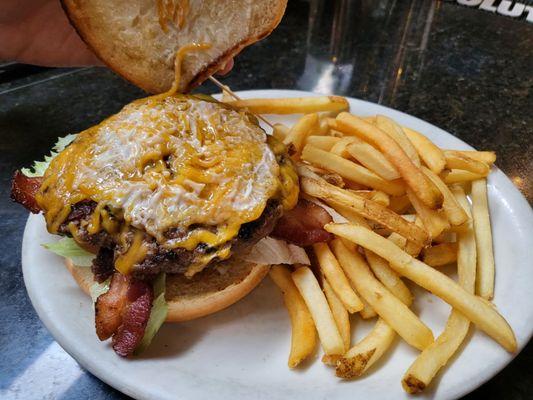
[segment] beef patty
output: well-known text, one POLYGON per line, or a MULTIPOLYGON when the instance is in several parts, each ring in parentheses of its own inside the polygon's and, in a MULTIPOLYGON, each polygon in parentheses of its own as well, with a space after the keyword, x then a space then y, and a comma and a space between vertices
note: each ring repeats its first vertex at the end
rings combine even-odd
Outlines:
MULTIPOLYGON (((120 251, 112 236, 104 231, 91 235, 82 227, 81 220, 89 221, 96 207, 96 203, 91 201, 77 203, 58 231, 65 235, 70 235, 70 231, 67 226, 72 222, 79 227, 77 240, 82 242, 85 247, 98 252, 93 262, 92 269, 96 281, 101 282, 110 277, 114 270, 114 261, 120 251)), ((187 250, 183 248, 177 248, 170 250, 161 246, 153 239, 148 239, 147 244, 148 249, 147 254, 143 261, 134 265, 131 273, 137 279, 149 280, 161 272, 173 274, 180 274, 185 272, 189 266, 202 257, 215 251, 217 249, 202 243, 192 250, 187 250)), ((238 234, 230 243, 233 254, 245 252, 263 238, 269 235, 282 214, 282 206, 278 201, 270 200, 259 218, 241 226, 238 234)), ((221 260, 214 258, 206 267, 221 260)))

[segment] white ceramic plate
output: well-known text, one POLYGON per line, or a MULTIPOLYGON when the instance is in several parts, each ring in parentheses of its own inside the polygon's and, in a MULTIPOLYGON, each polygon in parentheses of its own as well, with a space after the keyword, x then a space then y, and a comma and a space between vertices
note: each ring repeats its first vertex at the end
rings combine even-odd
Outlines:
MULTIPOLYGON (((47 233, 42 216, 31 215, 25 230, 22 253, 22 261, 25 283, 32 302, 41 319, 60 345, 84 367, 102 380, 130 396, 141 399, 295 399, 400 399, 409 397, 403 392, 400 382, 403 374, 418 353, 399 339, 389 353, 364 378, 348 382, 337 379, 332 370, 321 363, 318 355, 303 368, 292 372, 286 367, 290 343, 290 325, 280 294, 268 278, 242 301, 222 312, 192 322, 164 325, 149 350, 139 358, 125 360, 115 355, 109 344, 100 342, 95 335, 92 303, 78 288, 58 257, 44 250, 39 244, 57 240, 47 233)), ((497 270, 495 300, 498 308, 514 328, 520 349, 528 342, 533 330, 533 298, 530 291, 533 284, 533 213, 527 202, 504 174, 497 169, 489 177, 489 191, 497 270)), ((474 329, 462 351, 435 381, 430 391, 419 398, 452 399, 468 393, 489 379, 508 364, 513 357, 482 333, 474 329)), ((442 130, 418 119, 382 106, 350 98, 352 112, 363 115, 384 114, 427 135, 439 146, 454 149, 472 149, 468 145, 442 130)), ((414 308, 437 336, 441 332, 450 308, 436 297, 416 289, 417 297, 414 308)), ((273 90, 240 92, 242 97, 279 97, 312 95, 304 92, 273 90)), ((372 325, 358 320, 354 330, 354 340, 361 338, 372 325)), ((294 118, 270 116, 271 121, 292 123, 294 118)))

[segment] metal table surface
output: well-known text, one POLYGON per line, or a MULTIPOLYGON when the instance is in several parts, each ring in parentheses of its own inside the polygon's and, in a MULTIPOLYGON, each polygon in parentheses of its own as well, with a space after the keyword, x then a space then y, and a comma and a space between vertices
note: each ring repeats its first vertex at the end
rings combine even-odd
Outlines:
MULTIPOLYGON (((345 95, 383 104, 411 114, 443 128, 479 149, 493 149, 499 154, 497 164, 512 180, 531 203, 533 199, 533 24, 522 18, 510 18, 475 7, 458 6, 461 1, 434 2, 421 0, 305 1, 290 0, 286 15, 277 30, 265 40, 247 49, 237 58, 234 71, 223 81, 235 90, 270 88, 298 89, 345 95)), ((104 68, 54 69, 7 64, 0 69, 0 256, 0 397, 7 399, 56 399, 103 398, 114 399, 126 397, 83 370, 54 340, 43 326, 30 304, 22 279, 20 261, 21 240, 28 212, 9 200, 11 174, 15 169, 28 165, 48 152, 57 137, 87 128, 120 109, 128 102, 145 94, 104 68)), ((490 381, 466 397, 470 399, 533 399, 533 346, 531 342, 510 365, 490 381)), ((217 91, 215 87, 207 83, 197 90, 209 93, 217 91)))

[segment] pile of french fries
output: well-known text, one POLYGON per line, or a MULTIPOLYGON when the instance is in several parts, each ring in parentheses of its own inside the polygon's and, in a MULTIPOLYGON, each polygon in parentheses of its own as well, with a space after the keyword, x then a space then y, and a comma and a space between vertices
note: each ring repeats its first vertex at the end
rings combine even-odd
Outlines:
POLYGON ((318 339, 324 352, 323 362, 334 367, 337 377, 348 379, 361 376, 386 353, 396 336, 421 352, 402 377, 402 387, 411 394, 424 390, 443 366, 447 364, 464 340, 472 323, 510 352, 516 351, 517 343, 512 329, 492 304, 495 271, 490 220, 487 199, 487 177, 496 158, 494 152, 445 150, 438 147, 422 134, 383 115, 363 116, 350 115, 348 102, 341 96, 301 98, 237 100, 228 103, 258 114, 304 114, 292 127, 275 124, 272 134, 288 146, 292 157, 297 164, 302 194, 308 199, 323 206, 335 218, 323 228, 335 237, 328 243, 319 243, 308 249, 316 265, 293 268, 279 265, 271 269, 270 276, 282 291, 292 324, 292 341, 288 364, 293 369, 314 353, 318 339), (410 308, 414 297, 404 277, 452 305, 452 310, 442 333, 436 338, 431 330, 410 308), (351 340, 351 322, 357 314, 363 319, 376 318, 375 326, 365 338, 354 344, 351 340), (457 264, 457 282, 438 270, 440 266, 457 264))

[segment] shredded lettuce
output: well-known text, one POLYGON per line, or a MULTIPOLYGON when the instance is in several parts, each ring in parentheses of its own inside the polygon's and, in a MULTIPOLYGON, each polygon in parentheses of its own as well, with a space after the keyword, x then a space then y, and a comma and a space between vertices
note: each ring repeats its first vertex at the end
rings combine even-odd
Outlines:
POLYGON ((73 263, 77 266, 84 267, 88 267, 92 265, 92 260, 94 259, 95 255, 86 251, 79 246, 72 238, 63 238, 57 242, 44 244, 42 246, 47 249, 60 256, 65 257, 71 259, 73 263))
POLYGON ((143 338, 138 346, 135 350, 134 354, 137 355, 146 350, 152 341, 153 338, 164 322, 166 318, 168 310, 168 306, 165 299, 166 277, 165 273, 161 273, 156 279, 153 284, 154 296, 155 301, 153 301, 150 315, 143 338))
POLYGON ((106 293, 109 289, 111 278, 108 278, 107 280, 101 283, 95 282, 89 289, 89 293, 94 304, 96 301, 100 295, 106 293))
POLYGON ((44 161, 35 161, 31 168, 22 168, 21 171, 25 176, 30 177, 41 177, 43 176, 51 161, 62 151, 76 138, 77 134, 70 134, 64 137, 59 137, 51 152, 50 156, 45 156, 44 161))

